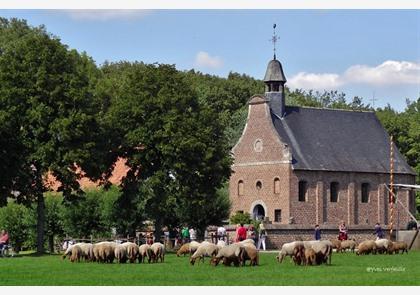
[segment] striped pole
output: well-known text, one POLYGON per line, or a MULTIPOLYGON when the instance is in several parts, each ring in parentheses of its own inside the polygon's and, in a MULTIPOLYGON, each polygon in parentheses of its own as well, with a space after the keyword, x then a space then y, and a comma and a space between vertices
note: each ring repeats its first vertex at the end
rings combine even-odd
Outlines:
POLYGON ((389 192, 390 220, 389 224, 390 230, 390 238, 388 239, 392 240, 393 227, 394 213, 394 195, 393 197, 394 191, 394 187, 393 189, 394 183, 394 157, 393 138, 392 134, 390 140, 390 194, 389 192))

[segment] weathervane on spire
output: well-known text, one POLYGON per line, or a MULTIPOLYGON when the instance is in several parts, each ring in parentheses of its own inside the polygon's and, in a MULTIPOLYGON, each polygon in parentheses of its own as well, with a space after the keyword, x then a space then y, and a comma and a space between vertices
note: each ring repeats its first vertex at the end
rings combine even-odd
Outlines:
POLYGON ((276 57, 276 42, 280 39, 276 34, 275 30, 276 26, 275 22, 273 25, 273 35, 271 39, 268 41, 271 41, 273 43, 274 59, 275 61, 276 57))

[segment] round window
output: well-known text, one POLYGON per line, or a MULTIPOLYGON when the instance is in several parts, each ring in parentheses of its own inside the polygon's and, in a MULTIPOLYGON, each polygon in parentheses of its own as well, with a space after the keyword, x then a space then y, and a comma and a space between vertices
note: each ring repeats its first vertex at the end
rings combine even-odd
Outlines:
POLYGON ((260 190, 262 188, 262 184, 261 181, 257 181, 256 186, 257 190, 260 190))
POLYGON ((254 150, 257 152, 261 152, 263 148, 263 144, 261 139, 257 139, 254 144, 254 150))

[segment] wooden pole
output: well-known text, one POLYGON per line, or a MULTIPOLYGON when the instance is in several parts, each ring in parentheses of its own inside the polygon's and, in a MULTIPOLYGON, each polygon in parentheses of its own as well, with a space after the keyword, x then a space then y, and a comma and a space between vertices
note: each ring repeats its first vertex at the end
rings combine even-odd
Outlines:
POLYGON ((394 164, 394 154, 393 141, 393 137, 391 134, 390 141, 390 192, 389 197, 390 215, 390 219, 389 226, 390 230, 389 232, 390 236, 389 239, 392 240, 393 227, 394 215, 394 164))

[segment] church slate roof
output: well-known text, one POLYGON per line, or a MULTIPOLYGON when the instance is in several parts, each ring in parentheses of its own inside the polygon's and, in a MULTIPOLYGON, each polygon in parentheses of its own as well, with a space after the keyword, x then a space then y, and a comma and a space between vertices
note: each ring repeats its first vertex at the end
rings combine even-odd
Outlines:
MULTIPOLYGON (((293 158, 292 163, 293 169, 302 170, 313 170, 359 172, 390 173, 390 148, 388 135, 373 112, 352 111, 286 106, 284 118, 280 118, 271 112, 273 123, 281 139, 291 147, 293 158)), ((404 174, 416 174, 407 163, 394 145, 394 172, 404 174)))

